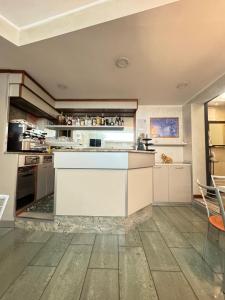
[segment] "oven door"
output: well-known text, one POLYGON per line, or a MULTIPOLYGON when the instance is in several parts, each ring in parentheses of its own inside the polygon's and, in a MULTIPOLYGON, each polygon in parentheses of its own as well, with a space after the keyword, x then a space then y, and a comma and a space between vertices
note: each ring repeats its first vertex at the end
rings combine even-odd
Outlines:
POLYGON ((29 203, 33 202, 35 193, 35 167, 28 166, 26 167, 22 167, 18 168, 17 187, 16 206, 17 210, 29 204, 29 203))

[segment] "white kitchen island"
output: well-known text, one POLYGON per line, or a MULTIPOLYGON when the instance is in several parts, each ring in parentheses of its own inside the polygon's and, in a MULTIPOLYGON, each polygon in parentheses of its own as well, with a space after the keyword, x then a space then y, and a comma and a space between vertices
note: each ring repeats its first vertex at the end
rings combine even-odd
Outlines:
POLYGON ((155 163, 155 156, 154 152, 115 150, 92 149, 80 150, 55 150, 54 155, 55 181, 55 212, 56 216, 97 216, 126 217, 148 206, 152 203, 152 168, 155 163))

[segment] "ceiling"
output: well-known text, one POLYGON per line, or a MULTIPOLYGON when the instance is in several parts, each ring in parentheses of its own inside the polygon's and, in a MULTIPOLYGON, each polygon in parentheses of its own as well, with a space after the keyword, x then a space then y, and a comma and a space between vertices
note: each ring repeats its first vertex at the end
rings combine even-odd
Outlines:
POLYGON ((208 106, 212 107, 211 106, 215 107, 215 106, 219 107, 217 106, 222 107, 220 106, 225 107, 225 93, 224 93, 219 96, 215 98, 209 102, 208 101, 208 106))
POLYGON ((0 68, 24 69, 57 98, 97 99, 102 98, 113 99, 138 98, 141 104, 162 105, 182 105, 200 91, 225 73, 225 20, 224 16, 225 6, 225 0, 180 0, 180 1, 166 5, 70 33, 23 46, 18 47, 3 38, 0 38, 0 68), (123 55, 129 59, 129 64, 127 68, 116 68, 115 59, 123 55))
POLYGON ((18 1, 12 0, 0 0, 0 35, 19 46, 27 44, 63 34, 98 24, 108 21, 140 12, 166 4, 178 1, 180 0, 125 0, 121 1, 117 0, 31 0, 22 0, 18 1))
POLYGON ((22 0, 18 1, 12 0, 0 0, 0 14, 10 22, 19 28, 27 26, 30 26, 35 23, 40 22, 53 17, 63 14, 67 13, 76 9, 78 9, 87 5, 95 3, 100 1, 92 0, 65 0, 67 1, 61 0, 22 0))

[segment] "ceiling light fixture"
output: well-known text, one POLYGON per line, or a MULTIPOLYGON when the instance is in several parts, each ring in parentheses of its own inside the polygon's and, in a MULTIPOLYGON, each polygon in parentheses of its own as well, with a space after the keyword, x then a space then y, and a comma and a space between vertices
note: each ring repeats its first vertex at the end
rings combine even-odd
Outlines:
POLYGON ((186 88, 189 84, 191 82, 187 81, 182 81, 184 82, 179 82, 176 87, 178 89, 182 89, 186 88))
POLYGON ((129 64, 129 59, 126 57, 120 57, 115 60, 115 65, 119 68, 127 68, 129 64))
POLYGON ((59 83, 58 82, 57 86, 59 89, 64 90, 68 88, 66 85, 59 83))

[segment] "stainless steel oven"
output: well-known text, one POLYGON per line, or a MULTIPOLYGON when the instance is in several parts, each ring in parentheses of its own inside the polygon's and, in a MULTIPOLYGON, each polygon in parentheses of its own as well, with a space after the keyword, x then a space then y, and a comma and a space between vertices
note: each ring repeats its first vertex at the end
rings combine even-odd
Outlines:
POLYGON ((23 167, 19 167, 18 169, 17 186, 16 205, 16 210, 17 210, 25 206, 34 201, 35 193, 35 178, 36 167, 34 166, 25 166, 23 167))

